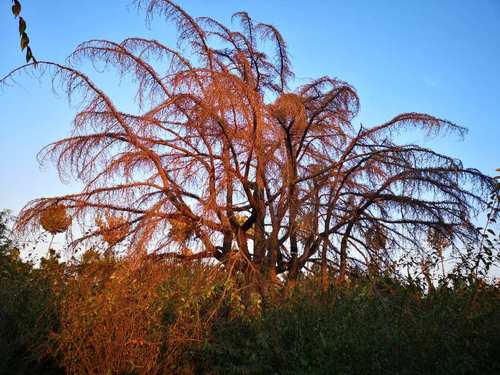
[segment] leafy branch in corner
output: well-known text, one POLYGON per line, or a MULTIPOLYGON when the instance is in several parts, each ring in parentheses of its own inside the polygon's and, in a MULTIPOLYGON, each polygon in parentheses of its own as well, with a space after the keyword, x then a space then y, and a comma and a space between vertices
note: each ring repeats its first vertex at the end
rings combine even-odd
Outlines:
POLYGON ((26 49, 26 62, 28 63, 31 61, 36 64, 38 62, 35 58, 29 45, 30 40, 26 32, 27 26, 26 22, 24 18, 20 16, 21 10, 21 3, 17 0, 13 0, 12 8, 12 12, 15 18, 19 18, 18 28, 20 36, 20 46, 23 51, 26 49))

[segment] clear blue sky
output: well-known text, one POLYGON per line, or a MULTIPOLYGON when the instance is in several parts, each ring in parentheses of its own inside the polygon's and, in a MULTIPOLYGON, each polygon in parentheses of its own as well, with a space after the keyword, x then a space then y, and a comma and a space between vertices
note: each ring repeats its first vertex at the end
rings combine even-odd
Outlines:
MULTIPOLYGON (((432 142, 440 151, 462 159, 467 167, 476 167, 488 174, 492 174, 500 165, 500 0, 487 0, 341 1, 255 0, 219 1, 178 1, 193 16, 211 16, 229 24, 231 14, 240 10, 247 10, 253 18, 277 26, 287 41, 296 75, 300 79, 329 75, 348 81, 357 88, 361 101, 361 115, 356 121, 368 125, 374 125, 404 111, 425 112, 448 119, 468 128, 470 132, 463 141, 453 138, 432 142)), ((19 80, 20 85, 0 91, 0 208, 20 209, 29 199, 72 191, 77 186, 60 184, 52 165, 40 169, 34 156, 45 145, 69 133, 72 110, 64 99, 53 95, 49 82, 24 78, 19 80)), ((129 0, 100 1, 22 0, 22 15, 26 18, 32 47, 37 58, 62 62, 78 43, 87 39, 104 38, 119 41, 128 36, 154 37, 174 46, 175 38, 171 28, 158 21, 148 30, 145 26, 143 14, 137 12, 129 0)), ((10 13, 10 1, 2 0, 0 4, 0 75, 23 63, 16 23, 10 13)), ((102 78, 102 82, 116 94, 120 93, 112 78, 102 78)))

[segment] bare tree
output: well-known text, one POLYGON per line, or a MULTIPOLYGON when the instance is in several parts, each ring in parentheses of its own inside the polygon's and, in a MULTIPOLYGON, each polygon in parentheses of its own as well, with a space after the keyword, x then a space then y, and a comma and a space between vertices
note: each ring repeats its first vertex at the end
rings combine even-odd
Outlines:
MULTIPOLYGON (((352 124, 360 106, 356 91, 348 83, 324 76, 291 90, 293 75, 285 41, 273 25, 254 22, 245 11, 233 15, 241 27, 235 31, 211 18, 194 18, 169 0, 138 1, 150 17, 159 16, 176 22, 179 33, 178 50, 156 41, 135 37, 117 43, 105 40, 91 40, 78 46, 65 65, 43 61, 38 62, 38 69, 50 72, 71 99, 79 93, 83 103, 73 122, 73 134, 46 147, 41 154, 41 159, 53 159, 61 175, 69 173, 85 184, 83 190, 76 194, 33 200, 23 210, 17 225, 18 229, 32 229, 43 212, 55 205, 64 205, 81 224, 105 216, 120 227, 106 229, 121 233, 119 240, 127 241, 130 251, 183 259, 215 258, 223 263, 235 253, 254 270, 262 281, 275 281, 278 274, 286 273, 291 284, 310 262, 321 262, 324 283, 328 283, 327 268, 336 267, 340 279, 345 278, 351 262, 389 267, 400 252, 429 251, 425 239, 430 227, 447 234, 450 246, 459 249, 460 243, 473 240, 478 236, 470 218, 484 202, 483 192, 491 188, 493 180, 474 169, 465 169, 460 161, 418 145, 399 145, 394 137, 400 130, 417 128, 431 135, 454 133, 464 135, 465 129, 448 121, 422 113, 403 113, 382 124, 368 128, 352 124), (101 88, 77 67, 81 61, 116 67, 119 75, 132 77, 136 85, 137 114, 123 112, 101 88)), ((5 83, 18 72, 33 67, 29 64, 12 72, 0 82, 5 83)), ((101 228, 83 236, 80 240, 103 234, 101 228)))

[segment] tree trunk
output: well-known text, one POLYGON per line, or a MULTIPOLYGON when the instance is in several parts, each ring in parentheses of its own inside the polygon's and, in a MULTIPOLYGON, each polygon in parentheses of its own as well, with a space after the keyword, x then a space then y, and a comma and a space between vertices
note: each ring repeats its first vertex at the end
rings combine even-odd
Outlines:
POLYGON ((340 261, 339 274, 338 279, 341 283, 345 281, 347 273, 347 267, 348 245, 348 240, 354 224, 354 222, 350 222, 347 227, 346 231, 343 236, 341 241, 340 250, 340 261))
POLYGON ((329 279, 329 277, 327 265, 327 260, 328 242, 327 238, 324 238, 323 240, 321 258, 321 288, 323 293, 326 293, 328 289, 329 279))

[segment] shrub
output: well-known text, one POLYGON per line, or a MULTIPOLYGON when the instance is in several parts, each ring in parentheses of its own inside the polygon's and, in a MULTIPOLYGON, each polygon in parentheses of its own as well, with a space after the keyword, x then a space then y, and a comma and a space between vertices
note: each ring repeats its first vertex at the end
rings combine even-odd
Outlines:
POLYGON ((46 258, 42 259, 41 266, 35 269, 31 262, 21 259, 19 251, 7 235, 7 227, 5 223, 5 213, 0 213, 0 351, 1 355, 0 366, 0 374, 25 374, 29 373, 46 374, 55 374, 63 373, 49 353, 50 333, 57 328, 56 299, 52 287, 57 278, 56 267, 59 263, 58 259, 53 252, 46 258))
POLYGON ((261 319, 245 320, 239 319, 219 320, 215 325, 210 339, 199 349, 197 362, 201 373, 229 374, 323 374, 327 373, 344 374, 383 374, 387 373, 408 374, 494 374, 500 371, 500 308, 499 289, 494 286, 469 285, 465 288, 443 285, 431 294, 425 295, 415 285, 398 283, 393 280, 382 280, 375 284, 361 279, 356 284, 330 291, 330 295, 321 300, 311 293, 298 290, 294 295, 275 306, 265 311, 261 319))

